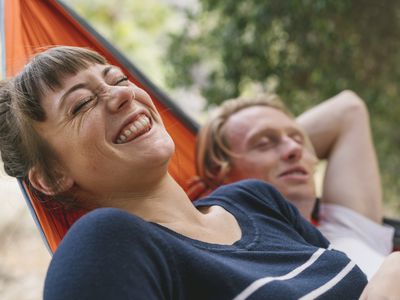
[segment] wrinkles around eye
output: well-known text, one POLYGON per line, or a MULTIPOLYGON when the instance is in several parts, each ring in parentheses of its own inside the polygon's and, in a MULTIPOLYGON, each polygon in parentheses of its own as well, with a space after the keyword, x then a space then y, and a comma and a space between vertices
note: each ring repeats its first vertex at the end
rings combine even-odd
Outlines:
POLYGON ((79 102, 79 103, 74 106, 72 110, 72 115, 76 115, 77 114, 84 109, 90 104, 90 102, 94 101, 96 97, 97 96, 93 95, 88 97, 87 97, 79 102))
MULTIPOLYGON (((98 95, 92 95, 90 96, 85 98, 77 103, 73 108, 71 112, 72 116, 76 115, 80 112, 86 110, 92 101, 96 100, 97 97, 98 99, 98 95)), ((111 85, 115 86, 119 85, 121 86, 128 85, 129 83, 129 78, 125 75, 118 77, 111 85)), ((99 93, 102 94, 102 92, 99 93)))
POLYGON ((120 85, 121 83, 125 83, 127 84, 129 80, 127 76, 124 76, 122 77, 117 80, 116 81, 114 84, 115 85, 120 85))

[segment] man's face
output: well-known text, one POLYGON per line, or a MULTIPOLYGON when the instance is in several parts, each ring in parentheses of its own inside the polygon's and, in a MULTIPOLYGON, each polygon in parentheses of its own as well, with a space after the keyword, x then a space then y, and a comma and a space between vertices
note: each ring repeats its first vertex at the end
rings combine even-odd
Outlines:
POLYGON ((273 185, 289 200, 293 202, 314 201, 315 197, 315 188, 313 176, 317 160, 310 146, 306 147, 307 141, 305 134, 296 122, 280 110, 265 106, 253 106, 241 110, 230 117, 224 126, 223 131, 231 150, 236 154, 232 158, 232 168, 227 180, 231 182, 247 178, 255 178, 263 180, 273 185))

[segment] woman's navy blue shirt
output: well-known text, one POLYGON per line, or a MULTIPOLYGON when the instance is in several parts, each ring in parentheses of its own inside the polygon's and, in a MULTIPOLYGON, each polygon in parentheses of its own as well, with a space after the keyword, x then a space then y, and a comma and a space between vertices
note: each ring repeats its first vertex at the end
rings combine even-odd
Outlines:
POLYGON ((203 242, 186 237, 155 223, 151 223, 121 210, 109 208, 98 209, 88 214, 75 223, 61 243, 53 258, 46 277, 44 299, 175 299, 179 300, 268 299, 358 299, 367 281, 361 270, 341 252, 329 249, 329 242, 308 222, 302 218, 295 207, 289 203, 273 188, 264 182, 256 180, 246 180, 222 187, 209 196, 194 203, 197 207, 217 205, 230 212, 237 220, 242 231, 242 238, 232 245, 222 245, 203 242))

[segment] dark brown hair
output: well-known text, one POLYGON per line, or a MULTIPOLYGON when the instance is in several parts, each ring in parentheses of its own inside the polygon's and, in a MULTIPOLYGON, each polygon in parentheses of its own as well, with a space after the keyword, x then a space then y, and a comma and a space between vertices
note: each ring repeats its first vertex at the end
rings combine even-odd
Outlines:
POLYGON ((46 120, 46 114, 40 102, 47 90, 55 90, 62 87, 63 80, 67 77, 75 74, 93 64, 106 64, 105 58, 93 51, 84 48, 65 46, 58 46, 46 50, 34 56, 21 72, 11 79, 2 81, 0 85, 0 151, 6 173, 11 176, 21 178, 27 181, 27 176, 30 169, 34 167, 39 169, 48 184, 57 190, 57 158, 48 144, 38 135, 33 126, 34 122, 42 122, 46 120))

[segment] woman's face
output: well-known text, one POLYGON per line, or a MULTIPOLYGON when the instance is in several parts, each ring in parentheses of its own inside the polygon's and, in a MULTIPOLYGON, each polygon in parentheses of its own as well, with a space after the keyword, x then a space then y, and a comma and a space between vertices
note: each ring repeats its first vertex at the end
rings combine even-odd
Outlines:
POLYGON ((73 180, 75 186, 80 193, 88 198, 92 197, 97 200, 118 197, 124 197, 130 193, 144 193, 166 173, 168 162, 174 151, 174 143, 166 131, 159 115, 149 95, 144 91, 129 81, 118 67, 107 65, 94 64, 72 76, 66 77, 61 88, 54 91, 48 90, 41 103, 47 117, 45 122, 38 122, 35 126, 39 133, 49 144, 55 152, 59 160, 64 174, 73 180))

